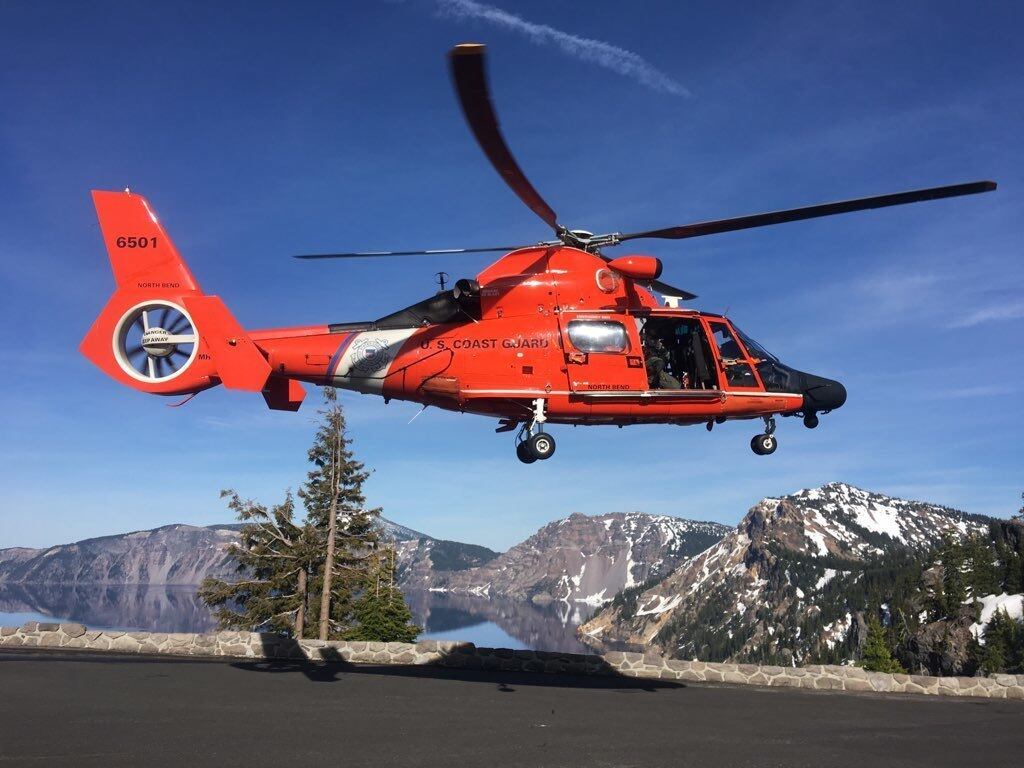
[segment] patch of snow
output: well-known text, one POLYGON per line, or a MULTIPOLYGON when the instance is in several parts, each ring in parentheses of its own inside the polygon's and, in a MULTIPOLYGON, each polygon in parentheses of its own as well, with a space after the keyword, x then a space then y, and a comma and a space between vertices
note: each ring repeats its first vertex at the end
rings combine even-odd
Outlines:
POLYGON ((829 551, 825 543, 825 538, 822 533, 814 531, 805 531, 805 536, 813 542, 817 546, 819 556, 829 556, 829 551))
POLYGON ((676 595, 669 599, 659 595, 641 609, 636 612, 636 616, 654 615, 661 614, 673 609, 679 605, 682 599, 682 595, 676 595), (657 605, 653 604, 657 601, 657 605))
POLYGON ((830 581, 837 575, 836 569, 826 568, 823 575, 816 583, 814 589, 815 591, 819 591, 830 581))
POLYGON ((826 644, 830 650, 835 646, 837 642, 846 636, 852 625, 852 616, 850 612, 847 612, 844 618, 838 619, 823 628, 822 633, 825 637, 826 644))
POLYGON ((866 506, 857 508, 855 520, 858 525, 870 531, 886 535, 902 543, 907 543, 899 522, 899 512, 895 507, 874 502, 869 502, 866 506))
POLYGON ((626 564, 625 568, 626 572, 626 580, 623 588, 626 589, 636 586, 637 583, 633 575, 634 563, 632 557, 633 544, 630 542, 626 555, 626 564))
POLYGON ((604 596, 607 591, 607 587, 598 593, 582 598, 575 598, 574 602, 583 603, 594 606, 600 606, 607 602, 610 600, 604 596))
POLYGON ((979 622, 972 624, 971 631, 978 640, 983 643, 985 629, 997 610, 1004 611, 1013 619, 1020 620, 1024 617, 1024 594, 1018 594, 1010 595, 1006 593, 998 595, 987 595, 976 599, 982 604, 982 610, 979 622))
POLYGON ((576 588, 578 589, 580 585, 583 576, 586 570, 586 560, 584 560, 580 571, 578 575, 571 577, 571 580, 576 588))

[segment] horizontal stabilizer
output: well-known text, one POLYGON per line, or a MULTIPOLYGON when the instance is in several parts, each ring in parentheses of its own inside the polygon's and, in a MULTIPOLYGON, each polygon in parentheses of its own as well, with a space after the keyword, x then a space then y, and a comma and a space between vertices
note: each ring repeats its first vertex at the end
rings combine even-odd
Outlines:
POLYGON ((212 356, 217 375, 225 387, 232 389, 261 392, 267 384, 272 369, 263 355, 217 296, 195 295, 184 298, 186 307, 195 320, 212 356))
POLYGON ((305 390, 298 381, 278 376, 271 376, 263 390, 263 395, 268 407, 273 410, 298 411, 305 397, 305 390))

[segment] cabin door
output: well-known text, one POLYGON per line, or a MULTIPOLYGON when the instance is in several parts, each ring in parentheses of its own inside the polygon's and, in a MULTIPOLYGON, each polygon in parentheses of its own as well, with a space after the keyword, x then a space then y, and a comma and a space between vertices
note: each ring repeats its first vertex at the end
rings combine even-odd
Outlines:
POLYGON ((560 319, 564 358, 570 392, 639 392, 647 389, 647 381, 635 321, 627 316, 612 315, 592 316, 562 315, 560 319))

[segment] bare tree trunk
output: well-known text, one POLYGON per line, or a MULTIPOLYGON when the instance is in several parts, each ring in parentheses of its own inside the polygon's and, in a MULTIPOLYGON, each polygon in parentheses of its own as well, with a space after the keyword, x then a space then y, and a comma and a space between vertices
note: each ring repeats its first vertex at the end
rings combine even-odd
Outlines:
POLYGON ((335 557, 335 544, 337 517, 335 505, 332 505, 331 516, 328 531, 323 587, 321 596, 319 630, 319 639, 324 640, 328 639, 330 619, 330 603, 332 584, 333 569, 335 557))
POLYGON ((390 552, 389 571, 389 595, 394 591, 394 578, 397 556, 397 550, 393 544, 389 551, 390 552))
POLYGON ((319 640, 327 640, 329 635, 330 617, 330 607, 333 571, 335 559, 335 544, 337 525, 337 515, 338 509, 341 442, 341 436, 336 431, 331 471, 332 487, 332 501, 329 512, 330 516, 328 530, 327 547, 324 570, 324 578, 321 599, 319 623, 319 640))
POLYGON ((307 589, 307 575, 305 567, 300 567, 298 574, 297 592, 299 597, 299 602, 295 617, 294 628, 294 633, 295 639, 300 640, 303 638, 305 627, 306 611, 307 589))

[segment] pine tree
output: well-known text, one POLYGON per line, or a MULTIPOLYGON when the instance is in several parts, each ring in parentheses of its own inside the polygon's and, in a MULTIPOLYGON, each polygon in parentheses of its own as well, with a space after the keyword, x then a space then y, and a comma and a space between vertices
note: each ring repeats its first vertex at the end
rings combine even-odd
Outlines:
POLYGON ((352 640, 368 640, 390 642, 414 642, 422 630, 412 623, 412 616, 402 594, 394 582, 397 555, 393 548, 378 550, 378 556, 373 559, 373 565, 363 585, 363 593, 353 608, 358 625, 346 634, 346 638, 352 640))
POLYGON ((225 629, 279 631, 301 635, 306 603, 305 576, 316 557, 317 538, 311 526, 297 524, 294 519, 294 502, 291 494, 287 494, 284 502, 269 509, 250 500, 243 500, 235 491, 222 491, 222 497, 229 498, 228 506, 244 524, 240 532, 240 542, 232 546, 229 552, 236 561, 240 579, 232 582, 211 578, 205 578, 198 592, 201 599, 212 608, 221 628, 225 629))
POLYGON ((394 585, 395 551, 380 549, 377 521, 382 510, 366 508, 362 485, 370 474, 354 456, 346 429, 344 414, 332 387, 325 389, 326 407, 318 413, 317 431, 306 457, 313 466, 298 494, 307 512, 301 524, 295 521, 295 504, 290 492, 283 503, 269 510, 228 490, 229 506, 243 522, 240 544, 232 549, 241 577, 236 583, 207 578, 200 590, 200 596, 214 611, 223 628, 288 632, 294 636, 338 640, 357 632, 362 640, 413 640, 420 630, 411 624, 411 615, 400 590, 394 585), (361 615, 367 622, 366 628, 360 628, 361 615))
POLYGON ((966 547, 969 564, 968 580, 975 598, 990 594, 996 593, 1000 585, 994 561, 996 556, 987 542, 980 536, 971 536, 967 543, 966 547))
POLYGON ((319 427, 307 457, 313 465, 299 494, 307 510, 307 518, 323 539, 323 560, 313 576, 312 587, 321 597, 311 608, 311 621, 315 621, 320 639, 350 638, 357 633, 360 639, 380 641, 414 639, 420 629, 409 624, 411 615, 400 590, 394 584, 394 552, 381 551, 378 524, 381 508, 368 509, 362 487, 370 474, 355 457, 347 434, 344 414, 333 389, 326 388, 325 406, 320 412, 319 427), (378 601, 376 593, 370 594, 369 587, 383 581, 389 588, 381 591, 383 613, 374 608, 378 601), (381 615, 388 619, 381 624, 381 615), (362 628, 364 618, 369 624, 362 628))
POLYGON ((362 485, 369 476, 363 464, 354 458, 343 412, 333 388, 325 388, 325 407, 319 411, 319 425, 307 458, 313 465, 299 494, 306 508, 308 521, 319 531, 323 541, 323 560, 314 577, 314 588, 320 593, 320 600, 312 606, 319 638, 323 640, 341 636, 352 622, 355 592, 377 544, 376 518, 381 514, 379 509, 366 510, 362 485))
POLYGON ((1005 560, 1003 562, 1003 590, 1010 594, 1024 593, 1024 507, 1021 512, 1015 518, 1003 527, 1006 538, 1005 560))
POLYGON ((957 617, 967 596, 963 568, 965 559, 964 548, 948 533, 943 536, 943 544, 940 553, 943 571, 942 580, 942 610, 945 617, 957 617))
POLYGON ((880 622, 875 611, 870 611, 867 619, 868 633, 863 648, 860 666, 869 671, 897 673, 905 673, 905 669, 893 658, 885 631, 880 622))
POLYGON ((999 673, 1004 671, 1006 663, 1006 650, 1002 627, 1003 616, 1001 611, 996 611, 985 629, 984 636, 984 645, 978 641, 972 643, 971 652, 979 669, 988 674, 999 673))

